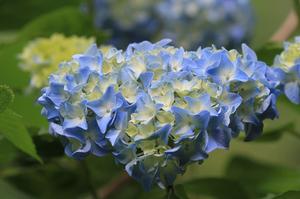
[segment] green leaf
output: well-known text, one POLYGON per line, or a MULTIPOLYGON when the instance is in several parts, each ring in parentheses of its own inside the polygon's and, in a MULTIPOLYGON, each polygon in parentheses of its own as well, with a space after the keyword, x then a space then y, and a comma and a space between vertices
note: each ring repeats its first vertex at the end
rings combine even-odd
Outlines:
POLYGON ((300 197, 300 191, 289 191, 279 196, 272 198, 275 199, 299 199, 300 197))
POLYGON ((14 95, 12 91, 9 87, 4 85, 0 85, 0 113, 4 111, 13 100, 14 99, 14 95))
POLYGON ((29 85, 30 77, 29 79, 29 74, 24 72, 19 68, 18 63, 17 55, 22 51, 22 49, 26 43, 27 42, 16 42, 5 46, 5 47, 0 50, 0 58, 1 62, 0 71, 0 84, 4 84, 9 86, 15 93, 16 94, 17 89, 21 89, 26 87, 29 85))
POLYGON ((0 180, 0 192, 1 198, 6 199, 33 199, 33 197, 31 197, 22 192, 15 188, 13 186, 6 182, 2 180, 0 180))
POLYGON ((244 157, 234 157, 230 162, 227 168, 226 175, 230 179, 239 181, 247 190, 248 192, 253 194, 257 197, 267 193, 271 193, 280 194, 290 190, 295 190, 299 189, 300 185, 300 170, 292 168, 287 168, 270 164, 262 163, 251 160, 244 157))
POLYGON ((18 148, 32 157, 41 162, 41 160, 36 151, 35 146, 29 134, 26 129, 21 120, 21 117, 8 108, 4 112, 0 113, 0 134, 1 134, 18 148))
POLYGON ((244 189, 238 182, 238 180, 236 181, 228 179, 222 178, 201 178, 203 179, 199 179, 193 180, 189 182, 184 183, 184 187, 186 191, 189 195, 199 196, 200 199, 202 195, 206 196, 211 196, 215 198, 221 199, 238 198, 244 199, 248 199, 249 197, 247 193, 244 189))
POLYGON ((9 108, 13 109, 11 110, 16 110, 17 112, 22 113, 23 121, 25 126, 30 128, 32 127, 43 128, 48 130, 48 124, 47 119, 41 116, 41 112, 42 106, 40 105, 36 102, 40 94, 39 92, 35 92, 37 93, 32 93, 28 95, 29 94, 26 95, 18 93, 15 94, 15 99, 13 103, 11 104, 9 108))
POLYGON ((17 154, 17 150, 14 146, 14 145, 9 142, 9 141, 3 138, 1 139, 0 140, 0 170, 3 171, 3 168, 12 161, 16 158, 17 154))
MULTIPOLYGON (((10 183, 27 193, 29 193, 39 199, 69 199, 90 198, 86 197, 90 190, 89 184, 86 180, 86 174, 83 169, 79 161, 67 157, 56 159, 51 161, 46 164, 40 165, 42 164, 29 165, 31 166, 24 165, 20 168, 20 172, 10 176, 6 178, 10 183)), ((103 170, 99 167, 97 175, 92 177, 102 177, 102 173, 107 173, 114 174, 114 173, 103 170), (99 170, 104 172, 100 173, 99 174, 99 170)), ((105 180, 105 184, 109 182, 112 179, 108 177, 105 180)), ((98 159, 102 160, 102 164, 106 166, 106 162, 100 158, 98 159)), ((92 184, 96 187, 102 187, 97 184, 92 184)), ((117 195, 120 192, 116 192, 117 195)), ((135 198, 134 196, 130 198, 135 198)))
POLYGON ((90 17, 86 16, 82 13, 78 7, 64 7, 43 15, 29 23, 21 30, 19 39, 24 40, 33 39, 37 37, 47 37, 57 32, 62 33, 68 36, 73 35, 96 36, 99 42, 103 40, 106 36, 105 34, 95 29, 92 21, 90 17))
POLYGON ((8 0, 1 0, 0 13, 0 19, 10 19, 8 20, 0 20, 0 30, 11 30, 18 29, 31 20, 43 14, 56 9, 69 5, 79 6, 82 0, 63 0, 65 1, 57 0, 45 0, 41 1, 33 0, 16 0, 12 1, 8 0))

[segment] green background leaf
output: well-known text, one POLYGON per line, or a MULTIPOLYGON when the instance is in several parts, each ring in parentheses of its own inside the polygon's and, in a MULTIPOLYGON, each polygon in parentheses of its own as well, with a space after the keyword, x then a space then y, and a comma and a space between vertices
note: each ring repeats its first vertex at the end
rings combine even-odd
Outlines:
POLYGON ((254 197, 258 197, 268 193, 273 193, 278 194, 283 193, 290 190, 297 190, 300 186, 300 169, 286 167, 275 165, 257 162, 246 158, 247 157, 239 157, 239 156, 232 159, 227 168, 227 172, 226 173, 227 177, 233 180, 239 181, 243 187, 245 187, 249 193, 253 194, 254 197))
POLYGON ((24 152, 28 154, 37 160, 41 162, 41 160, 37 153, 33 142, 29 134, 23 124, 21 120, 21 117, 9 109, 8 109, 1 113, 0 114, 0 134, 2 134, 5 138, 11 142, 18 148, 24 152))
POLYGON ((2 180, 0 180, 0 194, 1 198, 6 199, 33 199, 35 198, 31 197, 15 188, 8 183, 2 180))
POLYGON ((300 191, 291 191, 287 192, 281 195, 274 198, 275 199, 299 199, 300 197, 300 191))
POLYGON ((8 87, 3 85, 0 85, 0 113, 4 111, 13 100, 14 99, 14 95, 12 90, 8 87))
POLYGON ((51 35, 56 32, 65 34, 66 36, 75 35, 79 35, 92 36, 97 38, 99 42, 106 36, 102 32, 96 31, 93 27, 93 23, 91 19, 83 14, 78 7, 63 7, 59 9, 43 15, 27 24, 24 27, 19 34, 19 39, 24 40, 33 39, 37 37, 47 37, 51 35))
POLYGON ((208 196, 219 199, 240 198, 247 199, 249 198, 247 193, 241 185, 236 181, 224 178, 201 178, 203 179, 198 179, 188 182, 184 182, 184 187, 187 193, 190 195, 195 196, 191 198, 197 198, 201 199, 201 196, 208 196))

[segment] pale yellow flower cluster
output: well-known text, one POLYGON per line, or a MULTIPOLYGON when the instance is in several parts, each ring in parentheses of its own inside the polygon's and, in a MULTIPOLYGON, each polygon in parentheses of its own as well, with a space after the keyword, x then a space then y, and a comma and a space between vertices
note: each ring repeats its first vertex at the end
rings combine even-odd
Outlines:
POLYGON ((28 71, 31 75, 30 87, 39 88, 43 87, 48 84, 48 79, 49 75, 58 69, 60 63, 67 61, 75 54, 83 53, 91 44, 95 42, 95 38, 90 38, 75 36, 67 37, 61 34, 54 34, 48 38, 38 38, 28 43, 28 45, 24 48, 22 52, 19 56, 21 62, 20 66, 24 71, 28 71))
POLYGON ((275 62, 274 65, 277 66, 281 67, 285 72, 289 71, 289 69, 295 65, 296 61, 298 61, 300 58, 300 37, 296 37, 294 42, 290 43, 291 42, 286 42, 284 46, 284 51, 279 55, 275 58, 275 62))

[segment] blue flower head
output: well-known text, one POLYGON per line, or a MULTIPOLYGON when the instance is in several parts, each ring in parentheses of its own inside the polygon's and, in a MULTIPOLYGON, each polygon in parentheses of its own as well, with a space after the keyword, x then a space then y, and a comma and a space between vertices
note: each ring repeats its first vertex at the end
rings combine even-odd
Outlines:
POLYGON ((277 118, 276 104, 278 80, 275 78, 277 74, 262 62, 258 61, 254 52, 247 45, 242 45, 243 55, 234 50, 218 49, 214 47, 188 51, 170 46, 170 40, 166 39, 154 44, 149 42, 135 43, 129 45, 125 52, 112 48, 106 52, 99 51, 94 44, 85 54, 76 55, 69 61, 61 64, 57 72, 52 74, 49 80, 49 86, 42 90, 42 95, 38 101, 43 107, 42 113, 49 121, 51 134, 60 138, 64 144, 66 154, 77 159, 81 159, 90 154, 100 156, 111 154, 119 164, 123 166, 127 173, 143 185, 148 190, 155 184, 164 187, 172 185, 178 174, 183 174, 189 164, 204 162, 209 153, 217 149, 225 149, 229 147, 231 139, 238 136, 240 132, 245 132, 245 140, 253 140, 262 133, 264 120, 277 118))
POLYGON ((196 49, 199 45, 206 46, 214 44, 218 47, 223 47, 238 48, 242 42, 247 42, 251 39, 254 17, 253 11, 249 0, 209 0, 211 1, 203 0, 138 0, 93 0, 93 13, 89 13, 94 17, 95 26, 103 30, 108 30, 111 35, 110 43, 120 48, 126 47, 128 43, 146 40, 152 40, 158 37, 165 37, 172 38, 175 43, 188 49, 196 49), (186 36, 187 31, 189 36, 186 36))
POLYGON ((172 38, 176 44, 189 49, 195 49, 199 46, 206 46, 214 44, 218 47, 224 46, 232 48, 235 47, 235 48, 239 47, 241 42, 247 42, 251 37, 253 25, 253 12, 249 1, 224 0, 213 0, 209 1, 201 0, 183 0, 179 1, 175 0, 161 0, 156 9, 159 17, 161 18, 162 28, 161 35, 172 38), (189 36, 186 36, 187 32, 189 36))

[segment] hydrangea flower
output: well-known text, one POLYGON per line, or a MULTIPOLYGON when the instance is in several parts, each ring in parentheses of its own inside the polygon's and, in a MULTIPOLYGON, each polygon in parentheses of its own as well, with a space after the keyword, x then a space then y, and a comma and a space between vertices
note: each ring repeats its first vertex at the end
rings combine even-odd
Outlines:
POLYGON ((164 37, 171 37, 177 45, 182 46, 188 49, 196 49, 199 45, 204 46, 208 46, 213 44, 219 47, 224 46, 234 48, 239 48, 241 43, 246 42, 250 39, 253 27, 253 12, 249 0, 209 0, 180 0, 141 0, 137 1, 133 0, 126 0, 122 1, 114 0, 94 0, 93 8, 96 27, 103 29, 111 30, 112 38, 111 43, 118 47, 126 47, 130 42, 134 42, 164 37), (189 36, 186 37, 187 32, 189 36))
POLYGON ((58 66, 61 62, 66 61, 75 53, 81 53, 85 51, 91 44, 95 42, 94 38, 79 37, 75 36, 67 37, 61 34, 54 34, 48 38, 38 38, 28 43, 25 47, 22 52, 19 56, 20 62, 20 67, 25 71, 29 72, 31 76, 30 86, 33 88, 41 88, 47 85, 48 81, 48 77, 58 66))
POLYGON ((135 0, 127 0, 123 1, 115 0, 93 0, 92 8, 94 12, 94 21, 96 28, 100 28, 102 30, 108 30, 112 38, 109 44, 119 47, 126 47, 130 43, 134 41, 141 41, 149 39, 155 35, 159 28, 159 23, 155 17, 154 10, 155 5, 161 0, 150 0, 152 1, 142 0, 137 1, 135 0))
POLYGON ((257 60, 255 53, 247 45, 242 45, 243 53, 241 54, 234 50, 219 49, 212 47, 191 51, 187 51, 182 48, 176 48, 170 45, 171 40, 165 39, 153 44, 147 41, 130 44, 125 52, 112 48, 104 52, 93 45, 83 54, 74 55, 70 61, 61 63, 59 70, 51 75, 49 81, 49 86, 42 90, 42 95, 38 101, 43 107, 42 113, 49 121, 51 134, 60 138, 63 142, 66 154, 79 160, 90 154, 100 156, 111 154, 119 164, 123 165, 127 173, 139 182, 148 190, 155 184, 165 187, 172 185, 178 174, 183 174, 189 164, 203 162, 213 150, 228 148, 232 138, 238 136, 240 132, 245 132, 245 140, 253 140, 262 133, 264 120, 277 118, 277 111, 275 105, 278 93, 276 89, 278 82, 269 77, 271 72, 266 64, 257 60))
POLYGON ((209 0, 211 1, 203 0, 183 0, 179 1, 175 0, 163 0, 158 7, 158 12, 163 24, 161 33, 164 37, 168 37, 174 40, 175 43, 190 49, 195 49, 199 46, 208 46, 213 44, 218 47, 225 46, 231 48, 238 48, 240 44, 248 41, 251 37, 254 21, 252 8, 249 0, 209 0))
POLYGON ((284 93, 290 101, 296 104, 300 104, 300 37, 296 37, 294 42, 292 43, 286 42, 284 45, 284 50, 281 54, 276 56, 274 63, 275 70, 274 68, 274 70, 277 76, 281 83, 281 89, 282 89, 284 93))

